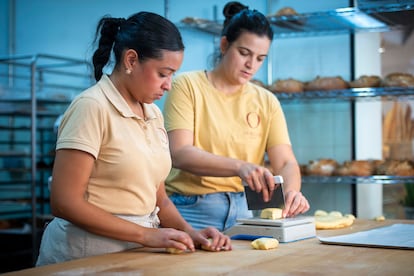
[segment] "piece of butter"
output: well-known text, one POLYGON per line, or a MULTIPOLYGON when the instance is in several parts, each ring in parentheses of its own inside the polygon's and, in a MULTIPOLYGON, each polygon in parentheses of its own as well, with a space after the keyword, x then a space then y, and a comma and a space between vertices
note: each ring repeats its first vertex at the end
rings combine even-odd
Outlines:
POLYGON ((266 208, 262 210, 260 214, 260 218, 267 219, 271 219, 273 220, 282 218, 282 209, 278 208, 266 208))
POLYGON ((255 249, 261 250, 265 250, 277 248, 279 244, 279 242, 277 239, 273 238, 266 238, 262 237, 264 238, 258 238, 251 242, 251 246, 255 249))

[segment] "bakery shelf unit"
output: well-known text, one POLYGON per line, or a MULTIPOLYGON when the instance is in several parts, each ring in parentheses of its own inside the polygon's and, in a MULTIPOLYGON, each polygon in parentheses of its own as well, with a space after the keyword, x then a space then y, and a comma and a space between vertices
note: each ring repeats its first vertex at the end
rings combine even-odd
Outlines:
MULTIPOLYGON (((405 1, 389 0, 385 1, 371 0, 358 0, 358 6, 325 11, 282 16, 267 15, 274 31, 274 39, 288 39, 321 36, 350 35, 350 76, 354 77, 354 55, 353 51, 354 35, 359 33, 399 31, 409 34, 414 28, 414 0, 405 1)), ((381 87, 377 88, 359 88, 324 91, 308 91, 301 93, 278 93, 274 95, 284 104, 317 102, 344 101, 349 102, 351 128, 351 158, 355 158, 355 134, 355 103, 361 101, 380 101, 386 99, 399 99, 414 98, 414 87, 381 87)), ((391 184, 414 183, 414 177, 408 177, 381 175, 375 175, 366 177, 346 176, 337 177, 303 176, 303 183, 350 185, 351 192, 351 205, 352 213, 356 214, 356 184, 391 184)), ((187 17, 178 22, 177 26, 184 29, 188 28, 210 34, 215 37, 214 41, 217 42, 222 30, 222 22, 218 20, 208 20, 199 18, 187 17)), ((263 82, 267 85, 271 85, 273 81, 271 57, 272 53, 270 50, 267 65, 267 79, 263 82)), ((267 6, 270 11, 271 0, 267 0, 267 6)))
MULTIPOLYGON (((328 11, 281 16, 269 15, 268 18, 272 25, 275 38, 290 38, 312 36, 347 34, 354 34, 360 32, 384 32, 398 30, 414 30, 414 1, 386 1, 360 0, 357 7, 342 8, 328 11)), ((339 90, 319 91, 308 91, 301 93, 274 93, 282 103, 317 101, 350 101, 396 99, 406 98, 410 99, 414 98, 414 87, 381 87, 377 88, 356 88, 339 90)), ((360 183, 391 184, 410 183, 414 182, 414 177, 383 176, 361 177, 320 177, 304 176, 303 181, 307 183, 322 182, 351 184, 360 183)), ((210 20, 190 17, 186 17, 177 24, 179 28, 190 28, 214 35, 219 36, 222 29, 222 22, 215 20, 210 20)), ((267 84, 272 84, 271 74, 268 74, 267 84)), ((272 65, 268 64, 270 72, 272 65)))
POLYGON ((414 184, 414 177, 408 176, 399 176, 377 175, 371 176, 359 176, 361 177, 353 176, 303 176, 303 181, 307 183, 322 183, 320 184, 326 183, 349 184, 367 184, 365 183, 372 184, 414 184))
MULTIPOLYGON (((405 3, 377 5, 363 5, 358 8, 354 7, 350 7, 321 12, 305 13, 294 15, 282 15, 284 16, 269 15, 268 18, 271 23, 274 30, 274 38, 280 38, 299 37, 310 36, 340 34, 363 32, 381 32, 401 29, 414 24, 411 19, 414 17, 414 1, 399 1, 405 3)), ((220 35, 222 28, 222 22, 211 20, 188 17, 179 22, 178 26, 183 28, 187 27, 195 29, 215 35, 220 35)), ((382 1, 386 3, 391 1, 382 1)))
MULTIPOLYGON (((90 85, 92 80, 88 63, 84 61, 70 58, 43 54, 35 55, 0 57, 0 220, 17 220, 33 229, 37 229, 37 221, 50 218, 48 181, 53 163, 56 134, 54 127, 57 118, 64 112, 74 95, 90 85)), ((32 230, 33 236, 33 247, 37 245, 36 231, 32 230)))
POLYGON ((414 87, 410 88, 404 87, 380 87, 378 88, 356 88, 339 90, 319 91, 308 91, 301 93, 276 93, 277 98, 282 101, 299 100, 297 101, 316 100, 349 100, 353 101, 360 100, 371 100, 400 98, 414 99, 414 87))

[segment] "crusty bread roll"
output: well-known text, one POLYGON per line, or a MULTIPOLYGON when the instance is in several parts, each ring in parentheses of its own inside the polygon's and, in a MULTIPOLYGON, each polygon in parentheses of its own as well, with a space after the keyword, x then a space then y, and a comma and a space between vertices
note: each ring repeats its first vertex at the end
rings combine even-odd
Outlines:
POLYGON ((374 163, 368 160, 355 160, 351 161, 346 161, 336 169, 334 173, 335 175, 346 176, 368 176, 373 175, 375 169, 374 167, 374 163))
POLYGON ((348 84, 343 78, 339 76, 335 77, 320 77, 318 76, 313 80, 305 84, 305 88, 304 86, 305 91, 311 91, 336 90, 345 89, 350 88, 348 84))
POLYGON ((407 176, 414 176, 414 162, 411 160, 386 160, 377 165, 376 170, 376 174, 382 175, 386 175, 407 176))
POLYGON ((366 75, 362 75, 357 79, 353 81, 350 82, 349 85, 352 88, 356 88, 375 87, 380 87, 381 85, 381 79, 379 76, 371 75, 370 76, 366 75))
POLYGON ((390 87, 410 87, 414 86, 414 76, 408 73, 401 73, 395 72, 397 73, 391 73, 386 76, 383 81, 383 86, 390 87))
POLYGON ((186 17, 181 20, 182 23, 191 24, 204 24, 212 22, 210 21, 205 19, 193 17, 186 17))
POLYGON ((289 93, 296 93, 303 92, 304 90, 304 85, 302 81, 296 80, 292 78, 287 78, 289 79, 281 79, 277 80, 270 86, 270 90, 275 93, 282 93, 280 92, 289 93))
POLYGON ((331 176, 338 166, 339 165, 336 160, 332 159, 320 159, 318 160, 310 160, 307 167, 306 171, 308 175, 331 176))
POLYGON ((411 160, 387 160, 377 166, 376 171, 378 174, 382 175, 386 175, 407 176, 414 176, 414 162, 411 160))
POLYGON ((285 16, 294 15, 298 15, 298 14, 295 9, 294 9, 291 7, 284 7, 280 9, 275 13, 275 16, 285 16))

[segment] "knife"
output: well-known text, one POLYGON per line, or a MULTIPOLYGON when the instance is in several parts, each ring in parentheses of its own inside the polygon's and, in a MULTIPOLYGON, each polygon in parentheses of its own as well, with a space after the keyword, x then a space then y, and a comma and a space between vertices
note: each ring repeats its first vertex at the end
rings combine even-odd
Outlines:
POLYGON ((250 210, 261 210, 267 208, 279 208, 283 209, 285 204, 283 190, 283 177, 279 175, 275 175, 277 176, 273 176, 274 182, 275 184, 279 184, 273 192, 273 194, 268 202, 264 202, 262 193, 258 193, 250 188, 247 183, 243 182, 245 188, 245 192, 249 211, 250 210))

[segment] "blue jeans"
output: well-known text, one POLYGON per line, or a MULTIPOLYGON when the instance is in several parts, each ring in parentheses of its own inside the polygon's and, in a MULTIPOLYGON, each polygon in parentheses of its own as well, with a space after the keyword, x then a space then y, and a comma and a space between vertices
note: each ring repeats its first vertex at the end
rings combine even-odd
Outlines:
POLYGON ((215 193, 211 194, 187 196, 174 193, 175 194, 170 195, 170 198, 186 221, 192 225, 192 227, 199 230, 211 226, 216 228, 220 231, 226 230, 236 224, 236 220, 240 218, 245 218, 252 217, 252 212, 248 210, 246 198, 244 192, 234 193, 227 192, 223 193, 215 193))

